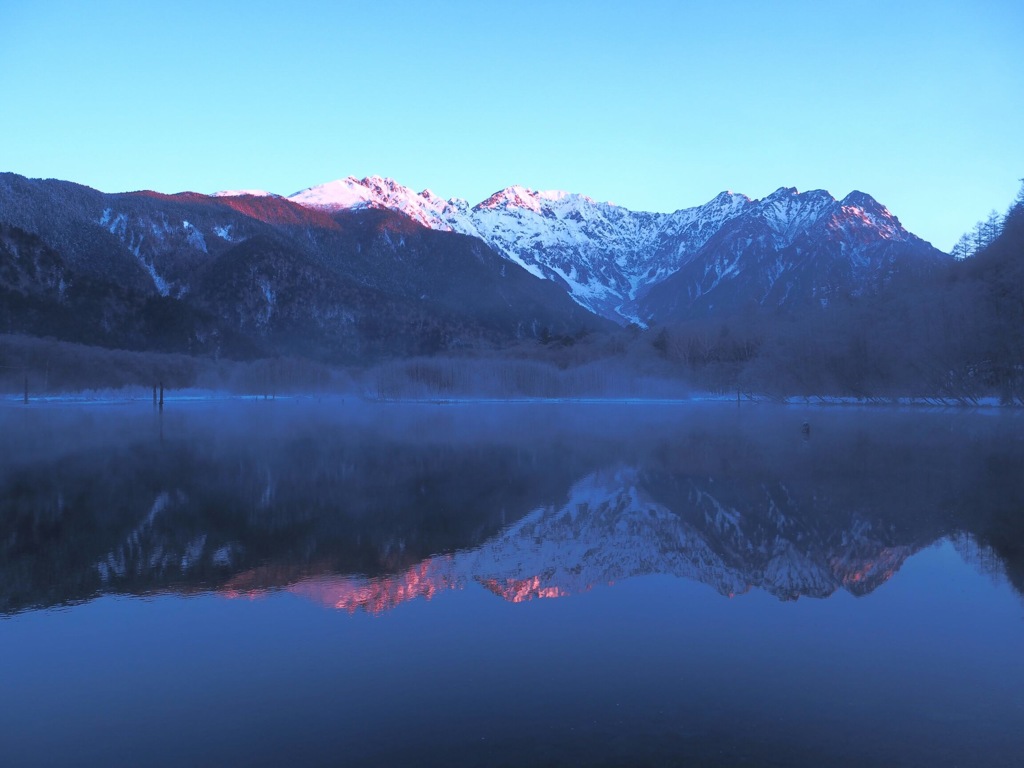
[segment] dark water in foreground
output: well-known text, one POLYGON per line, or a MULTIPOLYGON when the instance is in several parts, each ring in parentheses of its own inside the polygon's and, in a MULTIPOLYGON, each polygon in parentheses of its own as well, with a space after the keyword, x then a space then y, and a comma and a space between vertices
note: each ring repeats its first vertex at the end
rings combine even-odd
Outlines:
POLYGON ((1024 746, 1024 423, 1017 414, 724 405, 378 405, 281 401, 170 404, 162 417, 141 406, 0 406, 0 764, 5 766, 384 765, 792 765, 1021 766, 1024 746))

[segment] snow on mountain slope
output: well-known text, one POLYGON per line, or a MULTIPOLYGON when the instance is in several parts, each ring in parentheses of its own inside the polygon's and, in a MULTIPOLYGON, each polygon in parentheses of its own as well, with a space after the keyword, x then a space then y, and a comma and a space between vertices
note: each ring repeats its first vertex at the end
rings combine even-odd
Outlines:
POLYGON ((575 300, 593 312, 620 321, 639 321, 634 310, 636 300, 650 286, 672 273, 716 231, 749 202, 744 196, 725 193, 706 205, 669 214, 637 212, 609 203, 598 203, 583 195, 534 191, 513 187, 498 193, 472 209, 470 215, 479 235, 497 250, 535 273, 561 283, 575 300))
POLYGON ((830 194, 822 190, 815 190, 801 194, 794 188, 780 188, 766 198, 757 202, 754 207, 755 215, 763 220, 775 236, 775 244, 781 247, 789 244, 797 235, 806 230, 823 216, 837 202, 830 194))
POLYGON ((868 195, 855 191, 839 202, 823 190, 802 193, 783 187, 760 201, 753 202, 742 214, 730 220, 673 274, 653 286, 641 300, 639 314, 668 323, 705 316, 713 310, 721 312, 755 306, 769 307, 824 306, 836 297, 862 295, 881 288, 901 267, 933 264, 944 255, 903 228, 898 219, 868 195))
POLYGON ((634 301, 646 288, 677 270, 682 260, 694 252, 730 218, 738 214, 750 201, 746 196, 723 193, 706 205, 669 214, 639 212, 564 191, 535 191, 518 185, 505 188, 471 209, 463 199, 444 200, 427 189, 419 194, 389 179, 374 176, 360 180, 351 177, 306 189, 289 197, 295 203, 330 211, 369 207, 396 210, 427 227, 479 237, 536 276, 551 279, 562 285, 578 303, 594 312, 620 322, 638 320, 632 312, 634 301))
POLYGON ((224 190, 213 193, 210 197, 239 197, 243 196, 264 197, 278 197, 280 196, 263 190, 255 189, 244 189, 242 190, 224 190))
POLYGON ((565 191, 536 191, 519 185, 506 187, 472 208, 465 200, 441 198, 429 190, 418 193, 389 179, 376 176, 359 179, 349 177, 299 191, 287 199, 304 206, 329 212, 365 208, 383 208, 399 212, 428 228, 476 236, 538 277, 554 280, 578 303, 594 313, 621 322, 645 323, 668 304, 697 300, 724 283, 753 272, 756 286, 747 292, 768 299, 774 281, 791 267, 787 260, 828 245, 845 257, 873 265, 860 251, 877 243, 922 242, 906 231, 889 211, 863 192, 853 192, 840 202, 823 189, 802 193, 783 187, 760 201, 727 191, 701 206, 664 213, 639 212, 565 191), (686 268, 690 270, 679 299, 646 302, 649 291, 686 268), (793 254, 778 255, 800 243, 793 254))

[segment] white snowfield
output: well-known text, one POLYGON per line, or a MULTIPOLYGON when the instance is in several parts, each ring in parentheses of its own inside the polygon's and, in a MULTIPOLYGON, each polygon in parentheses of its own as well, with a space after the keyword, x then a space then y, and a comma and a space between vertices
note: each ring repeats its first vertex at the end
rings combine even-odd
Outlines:
POLYGON ((280 195, 257 189, 247 189, 243 190, 226 190, 213 193, 211 197, 238 197, 243 196, 266 197, 280 197, 280 195))

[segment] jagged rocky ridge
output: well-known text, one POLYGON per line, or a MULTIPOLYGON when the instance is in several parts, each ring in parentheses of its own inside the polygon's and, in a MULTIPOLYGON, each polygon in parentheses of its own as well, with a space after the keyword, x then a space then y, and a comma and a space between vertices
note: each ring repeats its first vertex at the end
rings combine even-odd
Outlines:
POLYGON ((704 205, 668 213, 638 212, 569 192, 538 192, 519 186, 508 187, 471 208, 463 199, 444 200, 427 189, 419 194, 386 178, 348 178, 300 191, 288 198, 312 209, 328 211, 376 208, 398 211, 429 228, 475 235, 532 273, 560 283, 580 305, 621 323, 686 319, 713 310, 737 310, 751 306, 824 305, 836 297, 871 292, 883 285, 900 266, 916 267, 946 260, 946 256, 904 229, 897 218, 868 194, 854 191, 839 201, 823 190, 800 193, 794 188, 782 188, 760 201, 726 191, 704 205))

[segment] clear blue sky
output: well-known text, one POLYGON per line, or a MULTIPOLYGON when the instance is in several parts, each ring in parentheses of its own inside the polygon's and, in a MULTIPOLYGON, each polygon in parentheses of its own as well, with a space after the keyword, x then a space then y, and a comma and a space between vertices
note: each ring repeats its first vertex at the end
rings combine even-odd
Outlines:
POLYGON ((508 184, 572 190, 641 210, 667 211, 703 203, 725 188, 760 198, 780 186, 827 189, 839 198, 855 188, 876 196, 913 231, 944 249, 992 208, 1004 212, 1024 175, 1024 5, 1021 1, 832 3, 816 2, 387 2, 47 2, 43 0, 0 0, 0 170, 73 180, 107 191, 261 188, 285 194, 346 175, 385 174, 406 185, 476 202, 508 184))

